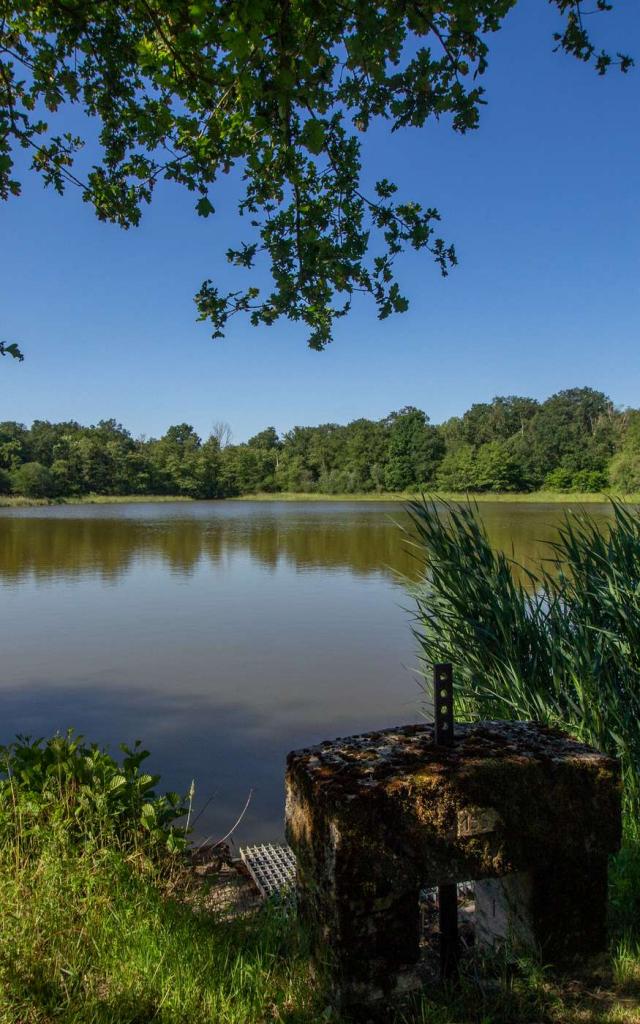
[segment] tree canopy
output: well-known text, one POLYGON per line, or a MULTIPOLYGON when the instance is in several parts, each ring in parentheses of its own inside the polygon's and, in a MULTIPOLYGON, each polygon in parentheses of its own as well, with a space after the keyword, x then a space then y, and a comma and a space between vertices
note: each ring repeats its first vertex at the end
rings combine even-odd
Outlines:
POLYGON ((334 423, 295 427, 281 435, 271 425, 242 444, 230 444, 227 424, 222 446, 217 424, 204 442, 188 423, 171 426, 161 438, 136 439, 113 418, 85 428, 76 422, 35 421, 30 428, 12 421, 0 422, 0 494, 12 492, 34 498, 99 494, 150 494, 213 498, 261 492, 358 493, 410 492, 422 489, 476 493, 529 491, 541 488, 558 491, 600 491, 609 487, 627 493, 640 491, 640 410, 617 411, 607 396, 588 387, 560 391, 543 402, 514 396, 496 397, 489 403, 474 404, 464 415, 434 426, 424 411, 408 406, 377 421, 361 418, 344 425, 334 423))
MULTIPOLYGON (((16 146, 31 153, 31 166, 58 193, 74 184, 102 220, 135 227, 161 179, 174 181, 194 193, 197 212, 205 218, 214 214, 215 185, 221 175, 239 168, 244 185, 238 212, 246 217, 243 236, 225 255, 232 265, 250 270, 261 260, 271 269, 272 287, 265 295, 253 284, 224 294, 214 280, 205 280, 195 296, 200 319, 211 322, 214 337, 222 336, 230 317, 245 312, 253 324, 274 324, 281 316, 306 325, 309 346, 321 350, 331 339, 335 321, 347 313, 356 292, 372 296, 380 319, 408 308, 393 268, 397 256, 406 248, 429 251, 443 275, 456 263, 455 247, 438 235, 439 211, 413 199, 399 196, 396 185, 381 174, 370 193, 362 187, 361 139, 375 121, 383 121, 392 132, 446 116, 457 133, 477 128, 484 92, 481 82, 489 61, 489 41, 518 0, 409 0, 375 4, 365 0, 235 0, 3 0, 0 24, 0 196, 5 199, 21 193, 14 160, 16 146), (84 140, 65 125, 64 112, 73 103, 98 122, 100 153, 84 174, 76 163, 84 140)), ((554 47, 592 65, 600 75, 614 65, 626 72, 632 58, 598 49, 583 20, 583 0, 549 0, 560 14, 554 47)), ((590 7, 601 13, 612 9, 609 0, 593 0, 590 7)), ((15 343, 4 342, 0 354, 20 355, 15 343)))

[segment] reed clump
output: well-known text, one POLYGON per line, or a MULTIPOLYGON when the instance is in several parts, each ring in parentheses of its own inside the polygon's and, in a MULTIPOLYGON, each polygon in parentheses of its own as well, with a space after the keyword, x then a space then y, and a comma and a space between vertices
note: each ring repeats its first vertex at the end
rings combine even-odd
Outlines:
POLYGON ((604 527, 583 511, 566 513, 556 539, 536 568, 528 570, 492 547, 474 505, 438 505, 424 498, 409 505, 413 528, 410 542, 423 567, 418 582, 409 584, 416 601, 415 634, 419 642, 424 672, 434 663, 446 661, 454 664, 457 708, 461 718, 531 719, 562 728, 578 738, 620 759, 623 771, 627 828, 633 830, 640 814, 640 513, 616 501, 611 501, 612 519, 604 527))

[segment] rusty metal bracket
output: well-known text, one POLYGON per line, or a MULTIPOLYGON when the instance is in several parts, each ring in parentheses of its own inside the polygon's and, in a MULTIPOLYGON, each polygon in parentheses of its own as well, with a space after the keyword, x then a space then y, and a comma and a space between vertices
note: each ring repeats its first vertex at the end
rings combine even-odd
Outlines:
POLYGON ((434 705, 435 739, 436 744, 446 746, 452 746, 454 742, 453 682, 453 674, 452 665, 448 663, 434 665, 433 682, 434 686, 433 695, 434 705))

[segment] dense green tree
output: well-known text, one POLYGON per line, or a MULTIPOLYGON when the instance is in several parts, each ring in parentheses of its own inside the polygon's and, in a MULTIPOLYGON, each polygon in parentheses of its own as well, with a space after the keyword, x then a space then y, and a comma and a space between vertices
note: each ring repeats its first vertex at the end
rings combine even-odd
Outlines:
POLYGON ((300 491, 304 492, 313 490, 317 484, 318 474, 318 451, 320 446, 316 445, 315 460, 311 456, 310 451, 314 429, 322 429, 326 434, 326 428, 316 428, 295 426, 283 435, 282 455, 279 461, 277 476, 278 488, 287 491, 300 491))
POLYGON ((29 433, 25 425, 12 421, 0 422, 0 468, 10 471, 15 469, 29 458, 29 433))
POLYGON ((80 424, 74 421, 63 422, 54 424, 47 421, 35 420, 29 431, 29 440, 30 456, 33 461, 37 461, 46 466, 50 466, 54 458, 56 445, 60 443, 63 438, 77 436, 83 431, 80 424))
POLYGON ((421 483, 425 484, 433 480, 437 466, 444 454, 444 442, 438 431, 428 423, 428 418, 424 412, 410 406, 391 414, 387 421, 389 430, 388 455, 384 478, 387 490, 398 491, 409 489, 421 483))
POLYGON ((267 491, 334 493, 359 493, 428 488, 460 492, 528 491, 539 487, 561 491, 600 491, 610 486, 621 492, 640 490, 640 410, 616 411, 604 394, 585 387, 557 393, 542 404, 512 396, 474 405, 468 413, 435 427, 422 410, 409 406, 378 421, 361 418, 344 425, 295 426, 281 437, 271 426, 241 444, 221 443, 216 429, 205 443, 188 423, 171 426, 160 439, 135 439, 121 424, 109 419, 84 428, 73 421, 57 424, 37 420, 30 429, 16 422, 0 422, 0 467, 13 478, 23 464, 36 463, 47 471, 46 488, 49 495, 116 494, 178 494, 202 499, 267 491))
POLYGON ((446 453, 438 468, 436 479, 437 487, 443 491, 463 492, 476 489, 476 473, 475 452, 473 446, 468 444, 462 444, 446 453))
POLYGON ((170 427, 162 438, 147 443, 146 449, 149 457, 151 480, 159 493, 183 495, 193 497, 215 497, 219 494, 220 447, 217 438, 211 436, 204 445, 191 425, 184 423, 170 427))
POLYGON ((249 443, 245 445, 229 446, 223 450, 221 468, 223 492, 232 495, 262 491, 271 491, 275 490, 276 453, 275 449, 249 443))
POLYGON ((38 462, 26 462, 14 471, 11 478, 12 488, 16 493, 31 498, 48 498, 57 496, 55 482, 49 469, 38 462))
POLYGON ((386 422, 377 422, 362 418, 349 423, 345 429, 344 468, 343 473, 343 491, 347 493, 367 492, 384 489, 385 468, 388 456, 388 426, 386 422))
POLYGON ((505 492, 523 490, 523 485, 521 467, 512 454, 508 444, 497 440, 493 440, 480 445, 475 456, 474 465, 474 482, 473 489, 480 491, 505 492))
POLYGON ((640 491, 640 410, 629 410, 621 416, 623 427, 619 446, 619 450, 612 460, 609 467, 609 475, 612 486, 628 492, 635 492, 640 491))
MULTIPOLYGON (((199 313, 220 336, 231 316, 245 311, 253 324, 272 324, 281 316, 306 325, 310 346, 321 350, 331 338, 334 321, 348 313, 354 293, 371 295, 381 319, 408 307, 395 276, 394 261, 405 248, 430 251, 443 275, 456 261, 454 248, 437 235, 438 210, 398 196, 396 186, 376 167, 373 187, 364 186, 374 175, 362 165, 361 140, 373 123, 393 131, 423 126, 428 120, 446 118, 457 133, 476 129, 485 99, 481 81, 488 66, 490 37, 499 29, 517 0, 446 0, 440 3, 371 3, 360 0, 327 3, 212 0, 184 3, 167 0, 4 0, 0 30, 0 197, 18 196, 21 186, 15 176, 14 149, 29 149, 33 168, 59 193, 72 183, 101 218, 127 227, 137 224, 159 181, 174 181, 194 193, 198 214, 213 215, 212 191, 219 176, 238 166, 244 190, 238 205, 249 233, 226 253, 231 264, 250 271, 262 259, 271 271, 272 289, 261 295, 252 278, 248 287, 222 294, 215 282, 205 281, 197 295, 199 313), (78 106, 95 121, 100 146, 98 160, 85 175, 74 164, 82 144, 77 117, 64 121, 69 105, 78 106)), ((627 71, 632 60, 598 50, 584 22, 582 0, 550 0, 561 16, 554 46, 605 73, 612 63, 627 71)), ((14 343, 1 342, 0 353, 20 355, 14 343)), ((612 3, 596 0, 595 10, 607 11, 612 3)))
POLYGON ((0 495, 8 495, 11 491, 11 474, 6 470, 0 467, 0 495))
POLYGON ((274 426, 270 426, 252 437, 248 440, 247 445, 251 448, 255 448, 263 450, 276 451, 281 448, 281 442, 274 426))
POLYGON ((616 490, 625 493, 640 493, 640 450, 634 450, 630 448, 625 448, 612 459, 609 471, 609 478, 611 486, 616 490))
POLYGON ((617 433, 614 410, 611 401, 602 392, 586 387, 560 391, 543 402, 524 434, 514 442, 516 454, 533 486, 539 486, 555 467, 562 466, 573 473, 583 470, 604 472, 616 446, 617 433))
POLYGON ((221 486, 221 451, 218 439, 212 435, 201 445, 197 456, 195 470, 195 485, 191 495, 199 498, 214 498, 224 496, 224 492, 221 486))
POLYGON ((465 443, 480 445, 494 441, 505 441, 519 434, 524 434, 528 424, 539 409, 539 404, 536 400, 514 396, 503 397, 499 396, 493 399, 491 403, 476 403, 465 413, 459 422, 459 435, 465 443))

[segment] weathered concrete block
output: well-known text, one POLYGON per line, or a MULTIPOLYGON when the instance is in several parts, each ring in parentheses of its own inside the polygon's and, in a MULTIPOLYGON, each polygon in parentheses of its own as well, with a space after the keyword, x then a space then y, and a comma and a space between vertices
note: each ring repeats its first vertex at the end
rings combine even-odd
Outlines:
POLYGON ((314 935, 317 955, 330 970, 337 1002, 343 1007, 368 1006, 420 985, 418 895, 421 887, 460 881, 502 880, 479 885, 478 939, 489 944, 507 940, 541 949, 547 961, 595 952, 604 945, 607 857, 619 847, 621 830, 620 777, 617 762, 556 731, 531 723, 484 722, 457 725, 453 747, 435 746, 432 727, 413 725, 325 743, 288 755, 286 785, 286 835, 297 857, 299 906, 314 935))

